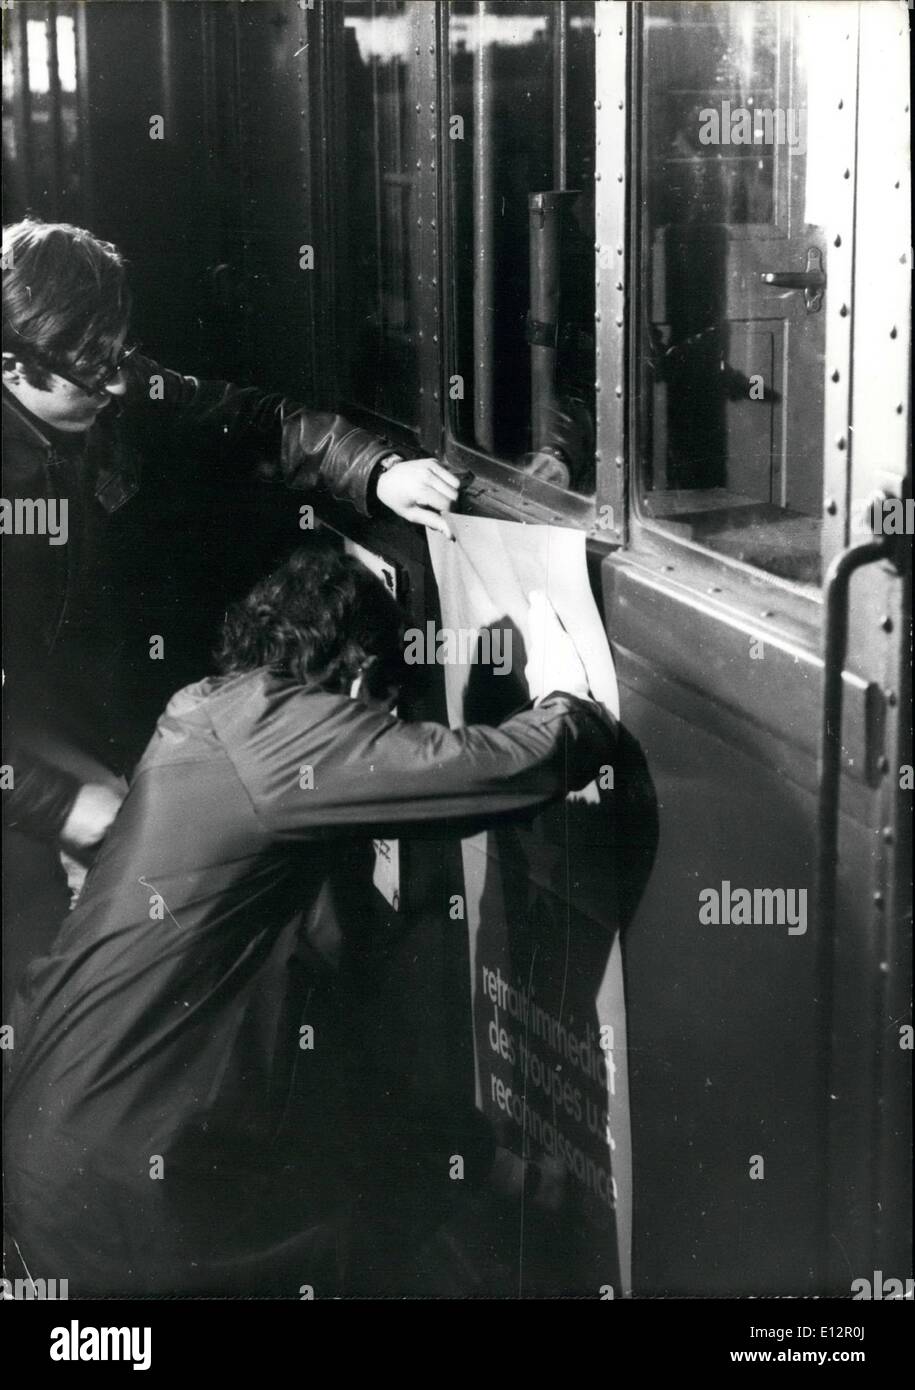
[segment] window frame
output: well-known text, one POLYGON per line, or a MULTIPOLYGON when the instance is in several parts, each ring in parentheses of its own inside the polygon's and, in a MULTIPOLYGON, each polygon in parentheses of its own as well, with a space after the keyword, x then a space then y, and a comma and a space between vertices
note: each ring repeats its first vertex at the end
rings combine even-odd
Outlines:
POLYGON ((847 93, 841 105, 835 101, 836 144, 842 151, 837 179, 836 214, 827 229, 830 247, 829 290, 825 300, 826 346, 823 372, 838 372, 837 390, 824 390, 823 530, 821 539, 822 579, 818 587, 802 585, 692 540, 666 531, 661 520, 649 517, 641 509, 639 489, 640 445, 639 329, 646 289, 642 282, 642 232, 643 44, 644 0, 636 0, 630 10, 632 31, 626 98, 631 112, 626 165, 632 170, 633 190, 627 228, 630 280, 634 287, 628 335, 628 398, 629 478, 626 513, 630 555, 651 568, 676 577, 673 582, 712 596, 731 611, 737 609, 758 626, 760 618, 808 648, 818 647, 823 619, 825 581, 829 565, 848 543, 851 524, 849 488, 850 460, 852 289, 855 204, 855 129, 859 91, 855 76, 857 53, 857 12, 852 18, 847 63, 833 78, 835 89, 847 93))
POLYGON ((321 49, 323 108, 329 112, 328 127, 320 133, 323 182, 329 194, 321 228, 328 244, 331 272, 324 287, 325 319, 332 336, 332 379, 328 386, 336 403, 354 422, 377 430, 408 455, 441 453, 442 424, 440 403, 442 371, 439 290, 439 171, 437 158, 439 95, 439 6, 406 0, 411 40, 405 59, 410 80, 417 151, 423 148, 421 167, 414 170, 415 214, 418 219, 413 244, 420 288, 411 306, 416 315, 418 350, 416 425, 408 425, 358 402, 350 393, 351 385, 341 359, 341 346, 350 340, 337 290, 339 277, 345 273, 342 233, 346 202, 344 164, 334 152, 347 148, 342 103, 336 99, 343 85, 343 36, 346 11, 344 4, 323 7, 326 16, 321 49))
MULTIPOLYGON (((604 402, 605 395, 598 380, 596 396, 595 447, 595 495, 586 497, 529 475, 498 456, 490 455, 456 436, 453 406, 445 389, 442 410, 444 460, 459 471, 469 470, 474 478, 461 495, 469 510, 522 522, 566 525, 587 531, 590 537, 620 544, 622 537, 621 488, 608 488, 609 470, 602 465, 604 402), (610 506, 617 525, 613 530, 600 526, 601 506, 610 506)), ((440 163, 444 193, 441 202, 442 263, 450 269, 453 265, 453 223, 451 206, 453 144, 447 130, 451 101, 450 7, 451 3, 433 7, 441 13, 441 51, 442 117, 440 123, 440 163)), ((443 388, 456 370, 456 344, 454 310, 449 275, 441 288, 445 344, 443 388)), ((600 0, 595 1, 595 38, 599 29, 600 0)), ((601 354, 600 333, 596 333, 596 366, 601 354)), ((621 427, 621 421, 613 427, 614 436, 621 427)), ((595 194, 600 192, 600 181, 596 181, 595 194)), ((620 440, 614 454, 622 453, 620 440)), ((595 250, 595 274, 599 258, 595 250)))

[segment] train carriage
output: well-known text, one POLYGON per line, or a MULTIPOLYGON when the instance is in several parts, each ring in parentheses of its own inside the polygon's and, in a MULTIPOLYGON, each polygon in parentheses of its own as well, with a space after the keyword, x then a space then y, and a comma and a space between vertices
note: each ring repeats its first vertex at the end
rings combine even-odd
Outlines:
MULTIPOLYGON (((562 1157, 574 1218, 562 1223, 531 1198, 490 1236, 467 1236, 478 1289, 505 1295, 712 1296, 844 1294, 874 1271, 910 1275, 911 1010, 910 299, 907 10, 893 3, 560 0, 176 0, 162 4, 23 4, 4 14, 7 220, 28 208, 85 225, 123 246, 132 261, 140 331, 162 359, 193 372, 256 381, 309 401, 334 403, 411 455, 438 455, 465 478, 460 507, 468 516, 582 532, 590 580, 620 679, 623 737, 613 781, 612 837, 598 846, 571 812, 555 831, 562 854, 545 874, 537 848, 497 834, 472 847, 423 840, 378 848, 399 964, 385 1045, 405 1054, 417 1089, 476 1097, 513 1148, 562 1157), (601 1127, 567 1114, 565 1149, 490 1086, 487 909, 495 882, 518 961, 535 941, 544 1055, 560 1056, 554 1029, 579 1030, 557 1073, 606 1094, 601 1127), (619 953, 626 1025, 609 1051, 599 1041, 611 953, 619 953), (586 1035, 603 1064, 581 1062, 586 1035), (455 919, 455 894, 476 907, 455 919)), ((299 502, 280 490, 253 487, 214 507, 223 579, 237 590, 301 537, 299 502)), ((441 604, 423 532, 319 502, 319 518, 388 575, 418 626, 441 622, 441 604)), ((445 717, 444 674, 430 666, 410 711, 445 717)), ((162 611, 179 648, 190 621, 184 601, 162 611)))

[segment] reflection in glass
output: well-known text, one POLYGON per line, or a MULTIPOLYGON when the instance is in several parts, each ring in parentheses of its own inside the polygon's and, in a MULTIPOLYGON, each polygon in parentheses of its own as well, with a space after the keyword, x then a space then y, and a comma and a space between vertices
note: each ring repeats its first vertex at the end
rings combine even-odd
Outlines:
POLYGON ((451 202, 454 330, 450 371, 459 377, 458 389, 450 393, 455 434, 460 441, 512 463, 527 473, 588 496, 594 489, 594 6, 590 3, 522 3, 518 0, 471 3, 449 5, 451 202))
POLYGON ((807 116, 801 5, 764 3, 751 5, 650 3, 642 11, 641 183, 639 361, 640 510, 676 534, 799 583, 819 582, 823 452, 824 313, 800 291, 771 286, 763 279, 768 273, 802 273, 810 265, 826 267, 825 228, 805 222, 807 116))
POLYGON ((349 398, 366 409, 413 429, 418 421, 417 323, 410 289, 416 255, 412 235, 417 195, 414 178, 416 125, 410 93, 411 73, 407 6, 403 0, 345 0, 343 20, 342 86, 339 98, 345 156, 336 172, 342 183, 341 213, 338 222, 341 273, 338 283, 340 322, 345 334, 350 377, 349 398))

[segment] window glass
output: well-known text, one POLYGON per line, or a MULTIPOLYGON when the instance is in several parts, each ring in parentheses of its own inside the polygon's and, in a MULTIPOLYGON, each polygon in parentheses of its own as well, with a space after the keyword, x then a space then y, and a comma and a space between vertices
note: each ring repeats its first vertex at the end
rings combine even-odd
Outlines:
POLYGON ((333 171, 342 186, 338 224, 338 324, 349 373, 349 398, 366 409, 414 429, 417 423, 419 390, 416 310, 411 288, 418 258, 415 240, 415 113, 411 93, 409 5, 402 0, 345 0, 343 6, 342 69, 338 115, 343 125, 341 150, 347 151, 333 171))
POLYGON ((3 137, 5 220, 10 223, 32 210, 50 218, 81 219, 81 174, 77 88, 77 24, 72 7, 35 2, 4 14, 3 73, 3 137))
POLYGON ((497 3, 454 3, 449 6, 450 110, 446 113, 450 171, 452 333, 449 393, 453 430, 459 441, 578 494, 592 495, 595 483, 594 302, 594 4, 501 0, 497 3))
POLYGON ((808 6, 776 3, 648 3, 641 9, 639 390, 639 507, 668 531, 796 582, 819 583, 822 527, 826 242, 822 204, 822 149, 808 142, 807 49, 813 63, 825 61, 805 18, 808 6))

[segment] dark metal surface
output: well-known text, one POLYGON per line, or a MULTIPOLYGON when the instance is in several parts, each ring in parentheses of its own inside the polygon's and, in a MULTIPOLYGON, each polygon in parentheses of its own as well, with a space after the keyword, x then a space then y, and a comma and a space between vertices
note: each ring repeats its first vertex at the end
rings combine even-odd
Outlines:
POLYGON ((478 34, 474 57, 473 186, 474 290, 473 321, 474 363, 474 430, 476 441, 481 448, 492 451, 494 443, 493 396, 494 364, 493 317, 494 313, 495 225, 494 192, 494 143, 490 135, 494 105, 494 50, 485 40, 485 23, 490 7, 482 0, 477 6, 478 34))

